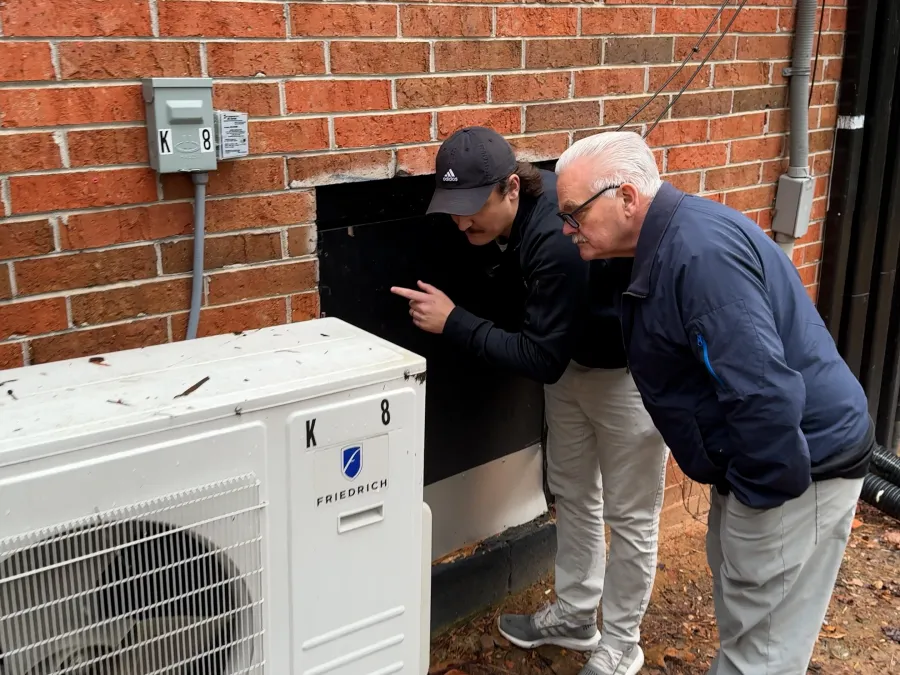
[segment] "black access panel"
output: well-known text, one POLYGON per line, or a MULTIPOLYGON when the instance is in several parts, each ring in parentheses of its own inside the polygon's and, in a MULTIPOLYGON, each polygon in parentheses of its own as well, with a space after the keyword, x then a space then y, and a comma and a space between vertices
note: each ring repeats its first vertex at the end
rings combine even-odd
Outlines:
POLYGON ((446 216, 424 216, 433 190, 434 177, 424 176, 318 187, 316 191, 321 307, 323 315, 337 317, 428 359, 425 434, 425 485, 430 484, 518 451, 541 441, 543 426, 543 389, 538 383, 488 365, 462 352, 441 336, 426 333, 413 326, 406 300, 390 293, 391 286, 416 287, 417 279, 434 285, 446 293, 456 304, 505 326, 515 319, 515 307, 522 301, 491 276, 500 255, 497 246, 472 247, 446 216))

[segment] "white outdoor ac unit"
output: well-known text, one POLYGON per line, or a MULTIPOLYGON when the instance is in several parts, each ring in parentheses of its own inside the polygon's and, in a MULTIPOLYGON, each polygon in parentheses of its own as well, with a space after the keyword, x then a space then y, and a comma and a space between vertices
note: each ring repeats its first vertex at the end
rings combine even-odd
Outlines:
POLYGON ((427 672, 429 645, 431 522, 423 497, 425 360, 334 318, 0 372, 0 672, 4 675, 382 675, 427 672))

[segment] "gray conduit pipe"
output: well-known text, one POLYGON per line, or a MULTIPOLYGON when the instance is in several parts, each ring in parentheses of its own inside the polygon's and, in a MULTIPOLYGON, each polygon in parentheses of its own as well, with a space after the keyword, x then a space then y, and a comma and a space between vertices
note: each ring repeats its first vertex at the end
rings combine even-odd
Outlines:
POLYGON ((187 339, 195 339, 197 335, 203 294, 204 268, 205 220, 207 186, 209 178, 208 173, 204 172, 191 173, 195 191, 194 204, 194 236, 192 286, 190 309, 187 332, 187 339))
MULTIPOLYGON (((790 119, 790 151, 788 176, 802 178, 809 175, 809 104, 810 64, 815 33, 815 24, 817 8, 817 0, 798 0, 796 15, 789 93, 790 119)), ((786 234, 776 233, 775 239, 790 257, 792 253, 794 238, 786 234)))

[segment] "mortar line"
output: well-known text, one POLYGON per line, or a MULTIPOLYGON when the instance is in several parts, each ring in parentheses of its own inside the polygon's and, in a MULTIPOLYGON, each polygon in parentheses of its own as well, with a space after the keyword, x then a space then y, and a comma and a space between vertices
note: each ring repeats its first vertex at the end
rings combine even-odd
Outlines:
POLYGON ((160 32, 159 25, 158 0, 148 0, 150 13, 151 30, 154 37, 159 37, 160 32))

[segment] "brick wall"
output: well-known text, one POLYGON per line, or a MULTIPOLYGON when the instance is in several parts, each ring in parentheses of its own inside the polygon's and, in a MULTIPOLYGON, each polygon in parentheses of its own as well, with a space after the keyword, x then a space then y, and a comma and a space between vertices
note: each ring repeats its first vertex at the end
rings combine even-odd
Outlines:
MULTIPOLYGON (((253 158, 224 164, 210 179, 205 305, 200 323, 201 335, 301 320, 317 315, 314 185, 428 172, 439 141, 461 125, 486 124, 509 136, 524 159, 554 159, 573 140, 623 121, 672 71, 716 13, 716 0, 612 1, 602 3, 338 2, 183 0, 0 0, 0 368, 181 339, 185 333, 191 268, 191 185, 184 176, 158 178, 148 167, 139 79, 146 76, 210 76, 215 78, 215 107, 250 111, 253 158)), ((681 188, 711 196, 748 213, 764 229, 770 225, 776 180, 786 164, 786 83, 781 73, 789 58, 794 19, 791 0, 751 0, 709 63, 651 136, 666 177, 681 188)), ((814 215, 818 223, 825 213, 846 2, 828 1, 810 124, 811 164, 818 179, 814 215)), ((795 260, 814 297, 821 249, 821 226, 817 223, 795 251, 795 260)), ((637 121, 653 120, 693 68, 689 68, 637 121)))

